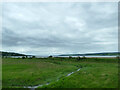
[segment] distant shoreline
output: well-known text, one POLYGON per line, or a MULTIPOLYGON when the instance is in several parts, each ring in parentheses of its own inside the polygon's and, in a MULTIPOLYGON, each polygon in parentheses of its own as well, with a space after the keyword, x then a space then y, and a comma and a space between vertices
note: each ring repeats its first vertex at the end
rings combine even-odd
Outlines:
MULTIPOLYGON (((87 58, 116 58, 118 56, 85 56, 87 58)), ((36 56, 36 58, 46 58, 50 56, 48 56, 36 56)), ((65 57, 66 57, 66 58, 70 56, 53 56, 54 57, 62 57, 60 58, 65 57)), ((81 57, 82 59, 83 56, 71 56, 71 57, 75 58, 73 57, 81 57)))

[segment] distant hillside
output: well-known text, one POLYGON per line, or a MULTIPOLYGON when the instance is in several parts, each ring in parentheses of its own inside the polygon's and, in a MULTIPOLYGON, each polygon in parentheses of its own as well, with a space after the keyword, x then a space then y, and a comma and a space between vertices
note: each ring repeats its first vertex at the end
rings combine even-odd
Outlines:
POLYGON ((0 56, 28 56, 24 54, 22 54, 11 52, 6 52, 0 51, 0 56))
POLYGON ((106 52, 102 53, 92 53, 80 54, 63 54, 58 56, 94 56, 92 55, 97 56, 115 56, 120 55, 120 52, 106 52))

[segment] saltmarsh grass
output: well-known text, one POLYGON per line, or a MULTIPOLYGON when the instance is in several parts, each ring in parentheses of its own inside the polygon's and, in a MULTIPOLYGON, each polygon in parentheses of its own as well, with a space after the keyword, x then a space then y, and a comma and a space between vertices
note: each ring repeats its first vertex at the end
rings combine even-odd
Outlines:
POLYGON ((80 59, 79 61, 75 58, 43 58, 25 59, 20 59, 8 58, 4 58, 3 61, 3 73, 2 71, 3 77, 2 81, 3 85, 3 88, 22 88, 25 86, 33 86, 41 84, 45 84, 49 82, 51 84, 47 85, 45 85, 41 88, 116 88, 118 85, 118 61, 117 59, 109 58, 92 58, 80 59), (71 72, 75 71, 79 68, 81 68, 81 70, 67 77, 65 76, 71 72), (59 79, 59 81, 55 81, 58 79, 59 79))
POLYGON ((79 71, 75 73, 68 77, 65 77, 60 80, 56 82, 54 82, 48 85, 45 85, 41 88, 117 88, 118 86, 118 60, 116 59, 106 59, 90 58, 88 59, 82 60, 78 62, 81 67, 82 65, 82 69, 79 71))

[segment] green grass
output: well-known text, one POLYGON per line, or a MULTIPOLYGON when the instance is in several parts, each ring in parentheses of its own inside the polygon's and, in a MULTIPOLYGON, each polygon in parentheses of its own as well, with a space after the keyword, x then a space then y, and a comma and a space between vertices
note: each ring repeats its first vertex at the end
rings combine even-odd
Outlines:
POLYGON ((47 58, 29 59, 18 59, 4 58, 3 61, 3 70, 2 74, 3 76, 2 80, 3 88, 19 88, 25 86, 32 86, 41 84, 45 84, 49 82, 51 83, 49 85, 45 85, 41 88, 117 88, 118 84, 118 60, 116 59, 94 59, 96 58, 83 59, 79 61, 76 60, 76 58, 70 58, 72 59, 66 58, 47 58), (69 73, 76 70, 81 67, 82 67, 80 71, 76 72, 73 74, 67 77, 65 76, 69 73), (59 78, 61 79, 59 81, 55 81, 59 78))
POLYGON ((51 82, 62 76, 67 74, 68 73, 77 69, 77 67, 73 65, 63 63, 62 61, 58 61, 54 60, 55 61, 48 59, 49 60, 45 59, 13 59, 9 58, 7 59, 3 59, 3 71, 2 75, 3 73, 3 78, 2 78, 3 80, 2 85, 3 83, 3 87, 15 87, 32 86, 42 84, 44 84, 48 82, 51 82))
POLYGON ((87 59, 85 60, 81 61, 80 60, 79 65, 83 67, 82 68, 81 70, 75 73, 68 77, 65 77, 57 82, 54 82, 46 86, 45 84, 42 88, 117 88, 118 86, 118 60, 112 59, 87 59))

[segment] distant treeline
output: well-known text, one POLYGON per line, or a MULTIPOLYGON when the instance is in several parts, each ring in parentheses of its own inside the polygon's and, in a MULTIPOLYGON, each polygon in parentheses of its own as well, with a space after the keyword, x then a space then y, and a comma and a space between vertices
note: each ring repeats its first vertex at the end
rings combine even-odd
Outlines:
POLYGON ((115 56, 120 55, 120 52, 109 52, 105 53, 93 53, 81 54, 63 54, 58 56, 93 56, 91 55, 98 56, 115 56))
POLYGON ((0 51, 0 56, 28 56, 24 54, 22 54, 11 52, 6 52, 0 51))

